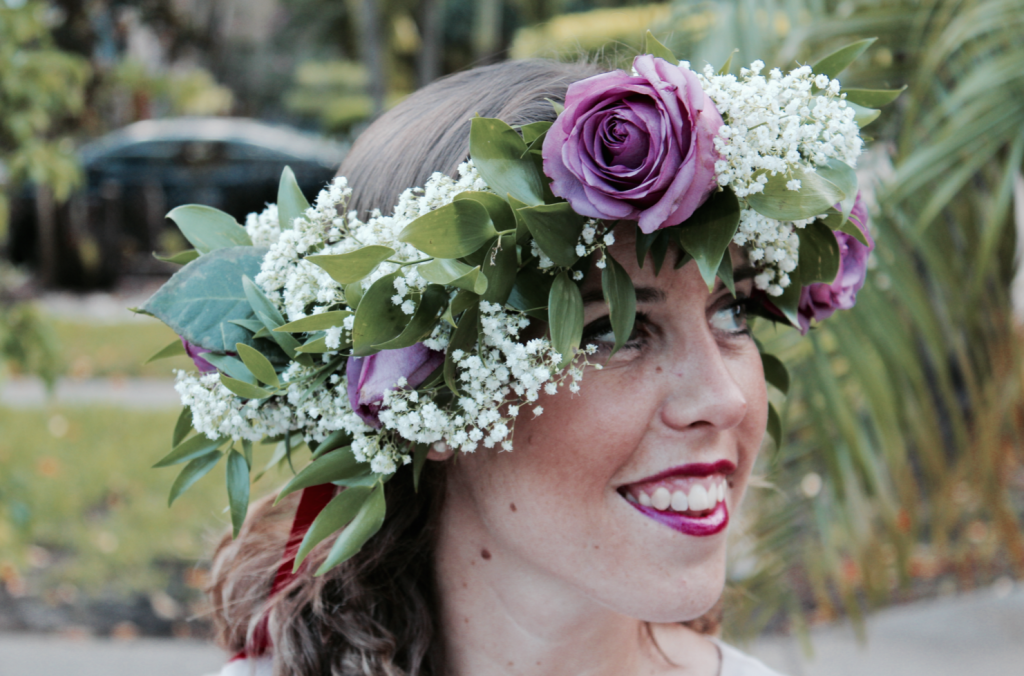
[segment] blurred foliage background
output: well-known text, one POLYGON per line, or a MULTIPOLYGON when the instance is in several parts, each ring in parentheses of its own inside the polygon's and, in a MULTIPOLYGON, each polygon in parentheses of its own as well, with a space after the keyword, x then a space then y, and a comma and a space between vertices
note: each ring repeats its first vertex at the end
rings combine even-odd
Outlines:
MULTIPOLYGON (((1018 229, 1024 226, 1024 17, 1019 0, 748 0, 645 2, 588 0, 0 0, 0 243, 7 195, 29 184, 41 199, 63 200, 80 179, 73 150, 79 144, 136 120, 175 115, 239 115, 286 123, 345 140, 416 87, 472 65, 510 58, 590 58, 626 66, 649 28, 683 59, 720 66, 735 49, 734 68, 760 57, 770 67, 807 63, 854 39, 880 39, 841 79, 860 88, 910 88, 866 130, 874 145, 860 165, 878 247, 856 310, 835 316, 804 340, 793 331, 759 327, 760 340, 791 367, 793 384, 784 406, 787 431, 782 449, 767 448, 733 550, 724 626, 733 637, 824 622, 887 604, 1024 577, 1024 474, 1021 445, 1024 422, 1020 328, 1024 284, 1017 279, 1018 229)), ((224 527, 223 489, 210 477, 170 512, 163 505, 172 475, 147 469, 164 451, 174 411, 126 415, 114 409, 52 407, 25 414, 0 408, 0 576, 8 593, 50 595, 56 605, 75 595, 153 591, 170 583, 160 561, 194 562, 204 553, 201 534, 224 527)), ((0 356, 18 376, 122 379, 167 377, 167 362, 141 366, 141 361, 171 338, 158 326, 135 321, 104 325, 45 313, 24 300, 39 290, 13 271, 0 298, 0 356)))

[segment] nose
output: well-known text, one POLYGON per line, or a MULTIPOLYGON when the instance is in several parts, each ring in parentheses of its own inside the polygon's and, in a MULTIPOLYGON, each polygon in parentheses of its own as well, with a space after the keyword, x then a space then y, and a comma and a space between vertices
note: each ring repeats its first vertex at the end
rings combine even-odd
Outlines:
MULTIPOLYGON (((746 415, 748 404, 747 399, 730 368, 730 362, 711 334, 707 332, 698 332, 694 339, 681 346, 666 371, 671 374, 669 388, 660 411, 660 417, 663 423, 672 429, 683 430, 695 427, 707 426, 721 430, 731 429, 739 425, 746 415)), ((733 363, 732 368, 738 368, 739 363, 733 363)))

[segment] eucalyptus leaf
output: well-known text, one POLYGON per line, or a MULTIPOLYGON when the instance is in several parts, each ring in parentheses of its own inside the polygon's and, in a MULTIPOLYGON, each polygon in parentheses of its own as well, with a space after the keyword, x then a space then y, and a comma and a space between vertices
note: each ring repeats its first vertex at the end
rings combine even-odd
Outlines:
POLYGON ((514 232, 508 232, 497 239, 487 252, 482 268, 482 273, 486 276, 488 284, 482 295, 483 300, 504 306, 507 301, 515 283, 518 267, 517 263, 516 236, 514 232))
POLYGON ((664 59, 674 66, 678 65, 679 60, 672 51, 662 44, 653 34, 649 29, 645 35, 645 39, 644 52, 658 58, 664 59))
POLYGON ((831 79, 836 77, 863 53, 869 47, 875 42, 878 38, 869 38, 849 44, 835 51, 816 62, 812 67, 812 71, 817 74, 824 74, 831 79))
POLYGON ((509 195, 531 206, 543 204, 544 188, 543 177, 528 154, 527 144, 519 134, 506 123, 496 119, 476 117, 471 121, 470 142, 470 155, 478 172, 490 188, 501 197, 509 195))
POLYGON ((321 354, 335 350, 327 346, 326 341, 326 336, 322 336, 318 337, 315 337, 297 348, 297 352, 305 354, 321 354))
POLYGON ((215 250, 240 246, 252 246, 252 242, 245 230, 230 214, 208 206, 191 204, 177 207, 168 212, 167 217, 174 221, 184 236, 201 255, 215 250))
POLYGON ((572 361, 580 344, 583 330, 584 310, 582 296, 578 286, 570 279, 567 272, 563 271, 555 277, 549 296, 549 323, 552 345, 562 358, 559 368, 563 367, 572 361))
POLYGON ((366 356, 375 352, 374 345, 385 343, 401 335, 410 319, 391 299, 395 295, 394 280, 401 273, 395 272, 380 278, 367 290, 356 310, 352 332, 353 352, 354 356, 366 356))
POLYGON ((316 459, 290 480, 279 492, 274 504, 279 502, 290 493, 309 487, 337 481, 358 475, 366 474, 371 472, 370 464, 365 462, 359 462, 352 452, 350 447, 344 447, 327 453, 316 459))
POLYGON ((276 332, 299 333, 312 333, 329 329, 343 326, 346 318, 353 314, 349 311, 330 311, 319 314, 311 315, 285 324, 274 329, 276 332))
MULTIPOLYGON (((248 330, 254 334, 256 334, 262 330, 265 331, 266 329, 262 322, 254 318, 255 319, 230 320, 230 323, 240 326, 248 330)), ((252 337, 256 339, 255 335, 252 337)))
POLYGON ((174 501, 192 486, 197 481, 211 471, 219 461, 223 454, 218 451, 211 451, 191 460, 182 470, 176 478, 171 488, 168 500, 168 506, 172 505, 174 501))
POLYGON ((400 241, 410 244, 420 251, 435 258, 456 259, 473 253, 497 234, 486 208, 477 201, 465 199, 455 201, 419 217, 403 229, 399 236, 400 241))
POLYGON ((798 167, 789 174, 780 173, 768 177, 762 193, 746 195, 747 203, 758 212, 770 218, 787 221, 808 219, 826 212, 833 205, 842 201, 846 195, 840 188, 813 170, 798 167), (788 188, 787 183, 793 179, 801 181, 801 188, 795 191, 788 188))
POLYGON ((838 273, 840 258, 838 243, 832 230, 820 221, 816 221, 796 231, 800 240, 798 265, 791 278, 796 274, 801 285, 806 285, 817 282, 827 283, 831 284, 838 273))
POLYGON ((782 421, 781 417, 773 405, 769 402, 768 407, 768 413, 767 432, 773 440, 777 451, 781 450, 782 446, 783 430, 782 421))
POLYGON ((252 385, 256 385, 256 379, 253 373, 249 369, 241 360, 234 356, 225 354, 204 353, 204 357, 212 365, 222 372, 235 379, 252 385))
POLYGON ((427 281, 435 284, 455 287, 468 290, 479 295, 483 294, 487 287, 487 278, 483 275, 479 266, 472 267, 457 260, 436 258, 431 261, 417 266, 417 272, 427 281))
POLYGON ((300 344, 290 333, 274 332, 275 329, 285 324, 284 318, 276 307, 259 287, 247 276, 242 279, 244 293, 256 316, 264 325, 270 333, 269 337, 281 347, 289 358, 307 366, 312 366, 313 362, 308 355, 302 355, 296 351, 300 344))
POLYGON ((487 211, 491 219, 494 228, 499 232, 515 229, 516 225, 516 219, 509 202, 494 193, 478 191, 459 192, 453 199, 454 201, 471 200, 481 204, 487 211))
POLYGON ((244 522, 248 507, 250 492, 250 485, 249 466, 244 457, 235 450, 231 450, 228 455, 227 462, 226 481, 230 512, 233 529, 233 537, 237 537, 244 522))
POLYGON ((195 249, 188 249, 169 256, 160 256, 154 252, 153 257, 158 260, 164 262, 181 265, 184 265, 199 257, 200 253, 195 249))
POLYGON ((907 84, 898 89, 886 90, 850 89, 842 89, 842 93, 846 95, 846 101, 849 103, 854 103, 862 107, 875 109, 880 108, 893 102, 907 89, 907 84))
POLYGON ((236 348, 239 356, 247 368, 258 380, 266 385, 273 387, 280 387, 280 382, 274 367, 266 357, 256 349, 242 343, 237 343, 236 348))
POLYGON ((203 434, 197 434, 175 445, 169 454, 152 466, 155 468, 164 467, 192 460, 222 446, 229 439, 225 438, 210 439, 203 434))
MULTIPOLYGON (((322 575, 350 558, 358 552, 369 539, 379 531, 384 521, 386 513, 386 505, 382 486, 377 486, 372 491, 352 521, 342 532, 333 545, 325 561, 316 572, 317 577, 322 575)), ((349 488, 345 491, 354 490, 356 488, 349 488)))
POLYGON ((331 535, 349 525, 365 503, 371 491, 370 487, 347 488, 332 499, 321 511, 314 520, 302 541, 296 555, 293 571, 297 571, 307 555, 315 546, 331 535))
POLYGON ((282 231, 292 229, 294 220, 301 217, 305 218, 305 212, 310 206, 299 186, 291 168, 287 165, 282 172, 279 183, 277 199, 279 226, 282 231))
POLYGON ((458 394, 458 382, 456 378, 456 365, 453 354, 458 350, 465 352, 471 351, 476 344, 479 333, 479 303, 473 303, 464 313, 457 327, 453 333, 446 351, 443 369, 444 381, 451 391, 458 394))
POLYGON ((722 258, 717 273, 717 277, 722 281, 724 286, 728 289, 731 295, 735 298, 736 294, 735 286, 734 273, 731 257, 727 252, 722 258))
POLYGON ((184 345, 180 339, 176 339, 149 357, 143 364, 147 364, 162 359, 186 355, 186 351, 184 345))
POLYGON ((867 108, 848 101, 847 105, 854 110, 855 114, 854 119, 859 128, 866 127, 880 116, 881 111, 876 109, 867 108))
POLYGON ((567 268, 575 264, 579 258, 576 248, 585 223, 585 218, 575 213, 567 202, 558 203, 517 209, 516 213, 523 221, 540 248, 556 265, 567 268))
POLYGON ((790 378, 788 370, 782 362, 777 357, 762 352, 760 355, 766 382, 772 385, 784 394, 788 394, 790 383, 790 378))
POLYGON ((726 189, 713 193, 676 231, 682 249, 696 261, 701 275, 709 289, 713 289, 715 281, 723 256, 727 255, 727 249, 739 225, 740 210, 738 200, 732 190, 726 189))
POLYGON ((253 312, 246 297, 242 282, 244 276, 258 274, 266 249, 254 247, 234 247, 215 250, 198 258, 175 273, 145 304, 143 309, 165 323, 176 333, 195 345, 220 353, 231 351, 237 342, 251 343, 251 334, 231 321, 253 318, 253 312))
POLYGON ((606 265, 602 273, 602 287, 604 298, 609 308, 609 318, 615 338, 615 342, 612 353, 616 352, 629 340, 634 328, 636 312, 636 295, 634 286, 628 274, 624 269, 611 255, 606 253, 605 261, 606 265))
POLYGON ((193 425, 193 418, 190 406, 183 406, 180 414, 176 422, 172 437, 172 449, 184 440, 191 430, 193 425))
POLYGON ((383 350, 409 347, 421 341, 430 335, 437 323, 438 315, 448 303, 448 293, 441 285, 431 284, 425 288, 412 318, 398 337, 384 343, 373 345, 375 349, 383 350))
POLYGON ((354 312, 357 308, 363 296, 364 290, 361 282, 355 282, 344 286, 344 295, 345 301, 354 312))
POLYGON ((330 452, 350 444, 353 438, 350 433, 343 429, 333 432, 316 447, 313 458, 315 460, 330 452))
POLYGON ((345 285, 360 281, 370 274, 383 262, 395 254, 395 250, 389 247, 378 245, 369 245, 348 253, 332 255, 316 255, 308 256, 304 259, 323 269, 339 284, 345 285))
POLYGON ((221 373, 220 378, 221 383, 229 390, 236 395, 244 399, 263 399, 271 396, 272 392, 263 388, 251 384, 244 381, 235 379, 221 373))

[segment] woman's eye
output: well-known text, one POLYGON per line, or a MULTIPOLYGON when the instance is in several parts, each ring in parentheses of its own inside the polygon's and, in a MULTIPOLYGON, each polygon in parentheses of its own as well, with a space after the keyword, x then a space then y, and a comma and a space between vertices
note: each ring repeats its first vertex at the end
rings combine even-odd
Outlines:
POLYGON ((730 334, 743 334, 748 331, 746 299, 738 299, 737 301, 715 311, 712 316, 710 321, 711 325, 714 330, 730 334))
MULTIPOLYGON (((599 349, 610 349, 616 343, 616 337, 609 318, 604 317, 589 324, 584 330, 582 344, 596 344, 599 349)), ((640 346, 642 342, 642 328, 645 318, 642 313, 638 313, 632 332, 622 349, 632 349, 640 346)))

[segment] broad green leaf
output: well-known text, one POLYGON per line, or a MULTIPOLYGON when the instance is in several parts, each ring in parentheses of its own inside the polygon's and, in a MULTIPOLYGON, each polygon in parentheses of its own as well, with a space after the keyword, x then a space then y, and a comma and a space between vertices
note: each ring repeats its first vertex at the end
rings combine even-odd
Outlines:
POLYGON ((360 281, 370 274, 383 262, 395 254, 394 249, 385 246, 371 245, 348 253, 333 255, 312 255, 304 259, 324 269, 338 284, 345 285, 360 281))
POLYGON ((161 359, 185 355, 187 354, 181 339, 176 339, 155 353, 146 360, 143 364, 147 364, 161 359))
POLYGON ((210 439, 203 434, 197 434, 175 445, 169 454, 152 466, 156 468, 163 467, 189 461, 216 449, 229 440, 225 438, 210 439))
POLYGON ((868 108, 861 106, 851 102, 848 102, 848 106, 854 110, 855 114, 854 120, 860 129, 861 128, 865 127, 874 121, 880 116, 881 112, 880 110, 868 108))
POLYGON ((486 209, 495 229, 499 232, 515 229, 516 225, 515 217, 509 202, 494 193, 475 191, 468 191, 457 194, 452 201, 472 200, 482 205, 486 209))
POLYGON ((789 174, 779 173, 768 178, 762 193, 748 195, 745 199, 752 208, 770 218, 787 221, 808 219, 824 213, 833 205, 842 201, 845 195, 841 189, 813 170, 798 167, 789 174), (801 187, 797 192, 787 188, 787 182, 795 179, 801 181, 801 187))
POLYGON ((533 153, 539 153, 547 133, 553 122, 545 121, 539 121, 523 125, 520 129, 524 141, 527 145, 528 150, 533 153))
POLYGON ((733 265, 732 264, 731 256, 726 253, 722 258, 717 272, 717 276, 723 283, 733 297, 736 296, 733 265))
POLYGON ((362 282, 355 282, 344 286, 344 295, 345 301, 354 312, 357 308, 362 298, 364 291, 362 284, 362 282))
POLYGON ((812 71, 817 74, 822 74, 834 79, 875 42, 878 38, 869 38, 852 43, 841 48, 819 60, 812 67, 812 71))
POLYGON ((501 197, 509 195, 531 206, 543 204, 544 184, 542 176, 529 156, 526 142, 512 127, 497 119, 476 117, 471 121, 470 142, 470 155, 480 175, 491 189, 501 197))
POLYGON ((243 450, 243 455, 245 458, 247 464, 250 468, 252 467, 253 453, 253 446, 252 441, 245 439, 244 438, 241 442, 243 450))
POLYGON ((160 256, 154 252, 153 257, 159 261, 171 263, 180 265, 184 265, 199 257, 200 253, 195 249, 188 249, 169 256, 160 256))
POLYGON ((414 491, 418 493, 418 489, 423 468, 432 445, 428 444, 418 444, 415 449, 413 456, 413 477, 414 491))
POLYGON ((229 390, 236 395, 244 399, 262 399, 271 396, 272 392, 252 384, 221 374, 220 379, 221 383, 229 390))
POLYGON ((457 260, 436 258, 431 261, 417 266, 416 271, 427 281, 438 285, 451 286, 468 290, 479 295, 484 293, 487 288, 487 279, 481 272, 480 266, 472 267, 457 260))
POLYGON ((658 233, 657 231, 652 233, 644 233, 637 228, 635 243, 635 247, 638 266, 642 268, 646 261, 648 255, 658 233))
POLYGON ((421 341, 430 335, 437 323, 438 315, 448 303, 448 293, 444 288, 438 285, 432 284, 427 286, 422 295, 412 318, 398 337, 384 343, 373 345, 375 349, 383 350, 409 347, 421 341))
POLYGON ((575 264, 579 257, 576 248, 585 223, 585 218, 575 213, 567 202, 516 209, 517 216, 525 222, 526 226, 540 248, 556 265, 568 268, 575 264))
POLYGON ((403 229, 399 236, 400 241, 410 244, 420 251, 435 258, 456 259, 473 253, 497 234, 485 207, 477 201, 466 199, 453 202, 419 217, 403 229))
POLYGON ((317 445, 313 457, 314 460, 330 452, 342 447, 350 444, 353 438, 351 434, 345 430, 336 430, 329 435, 325 440, 317 445))
POLYGON ((276 372, 273 366, 267 358, 259 351, 249 346, 239 342, 236 346, 237 353, 247 368, 260 382, 273 387, 280 387, 280 382, 276 372))
POLYGON ((312 333, 332 328, 343 326, 345 319, 353 314, 348 311, 331 311, 319 314, 311 315, 288 323, 275 329, 273 331, 292 333, 312 333))
POLYGON ((193 422, 193 418, 190 406, 183 406, 182 410, 176 423, 172 436, 172 449, 184 440, 192 428, 193 422))
POLYGON ((269 332, 269 337, 281 347, 289 358, 307 366, 313 366, 312 358, 297 352, 300 342, 289 333, 273 331, 285 323, 284 319, 280 312, 260 288, 247 276, 242 279, 244 293, 256 316, 264 325, 269 332))
POLYGON ((740 207, 735 194, 728 189, 713 193, 676 231, 682 249, 696 261, 701 275, 710 290, 714 287, 715 279, 723 257, 739 225, 740 207))
POLYGON ((549 322, 552 346, 562 357, 559 368, 563 368, 572 361, 580 344, 583 330, 584 310, 582 296, 578 286, 570 279, 567 272, 563 271, 555 277, 549 296, 549 322))
POLYGON ((311 339, 297 348, 297 352, 305 354, 322 354, 331 351, 335 351, 331 348, 328 348, 325 335, 311 339))
POLYGON ((302 541, 296 555, 293 571, 297 571, 307 555, 315 546, 334 533, 350 524, 365 502, 371 491, 369 487, 346 488, 331 500, 321 511, 314 520, 302 541))
POLYGON ((769 402, 768 409, 768 415, 767 432, 773 440, 777 451, 781 450, 783 434, 783 429, 781 417, 773 405, 769 402))
POLYGON ((327 453, 319 457, 292 478, 280 491, 276 499, 275 504, 292 492, 309 487, 336 481, 372 472, 369 463, 357 461, 350 447, 344 447, 327 453))
POLYGON ((473 303, 464 313, 457 327, 453 333, 446 351, 443 373, 445 382, 451 391, 457 394, 459 391, 456 376, 456 365, 453 355, 455 351, 460 350, 464 352, 471 351, 476 344, 479 333, 479 303, 473 303))
POLYGON ((893 102, 907 89, 907 85, 898 89, 888 90, 842 89, 842 93, 846 95, 846 101, 849 103, 854 103, 862 107, 875 109, 880 108, 893 102))
POLYGON ((528 264, 517 274, 514 286, 508 300, 510 306, 546 323, 548 319, 547 305, 550 290, 554 277, 539 270, 537 266, 537 261, 534 260, 528 264))
POLYGON ((673 65, 678 65, 679 60, 672 51, 662 44, 653 34, 649 29, 645 35, 645 41, 644 52, 658 58, 664 59, 673 65))
POLYGON ((609 317, 615 338, 615 343, 612 353, 617 352, 629 339, 634 327, 636 311, 636 296, 634 286, 628 274, 624 269, 611 255, 606 253, 605 260, 606 265, 602 273, 602 287, 604 298, 609 308, 609 317))
MULTIPOLYGON (((770 298, 770 302, 780 311, 793 327, 800 328, 798 310, 802 287, 798 280, 791 275, 791 284, 783 290, 783 295, 770 298)), ((796 272, 799 272, 799 265, 796 272)))
POLYGON ((310 206, 302 192, 290 167, 286 166, 283 170, 280 178, 277 199, 279 224, 282 231, 292 229, 294 219, 304 216, 305 212, 310 206))
POLYGON ((266 249, 248 246, 219 249, 200 257, 177 272, 145 303, 143 309, 165 323, 176 333, 195 345, 220 353, 231 351, 237 342, 251 343, 252 337, 248 331, 232 323, 232 320, 245 320, 253 317, 253 311, 246 298, 242 282, 244 276, 258 274, 266 249))
MULTIPOLYGON (((385 519, 386 509, 383 486, 378 485, 372 491, 348 526, 341 533, 333 545, 325 561, 316 572, 317 577, 321 575, 355 555, 370 538, 379 531, 385 519)), ((357 489, 347 488, 345 492, 357 489)))
POLYGON ((832 283, 838 272, 840 257, 838 243, 832 230, 820 221, 816 221, 796 231, 800 240, 799 251, 799 263, 791 277, 797 276, 801 285, 806 285, 817 282, 832 283))
POLYGON ((480 296, 469 291, 465 290, 460 290, 448 305, 448 306, 441 318, 454 328, 458 326, 456 320, 461 313, 480 301, 480 296))
POLYGON ((483 273, 486 277, 488 282, 486 290, 482 295, 483 300, 504 306, 509 297, 516 279, 516 275, 518 270, 515 232, 509 232, 498 238, 487 252, 482 268, 483 273))
POLYGON ((655 275, 659 275, 669 248, 671 241, 671 233, 663 229, 656 232, 652 243, 650 249, 655 275))
POLYGON ((784 394, 788 394, 790 383, 790 379, 788 370, 782 362, 777 357, 765 353, 761 353, 762 364, 766 382, 774 386, 784 394))
POLYGON ((166 216, 174 221, 184 236, 201 255, 215 250, 240 246, 252 246, 252 242, 245 230, 231 215, 211 207, 200 205, 184 205, 172 209, 166 216))
POLYGON ((235 379, 254 385, 256 385, 256 378, 245 364, 239 359, 233 356, 224 354, 204 353, 203 357, 208 358, 207 361, 222 372, 235 379))
POLYGON ((385 343, 401 335, 410 320, 399 307, 392 302, 392 298, 395 294, 394 281, 399 273, 395 272, 379 279, 366 291, 356 311, 352 333, 353 351, 354 356, 366 356, 376 351, 375 345, 385 343))
POLYGON ((548 98, 544 99, 551 105, 557 115, 561 115, 564 111, 564 106, 561 102, 548 98))
POLYGON ((174 501, 190 488, 193 484, 212 470, 219 461, 223 454, 218 451, 211 451, 191 460, 181 471, 172 485, 168 500, 168 506, 172 505, 174 501))
POLYGON ((248 507, 250 490, 249 465, 241 454, 232 449, 228 455, 227 461, 226 482, 230 512, 233 529, 233 537, 237 537, 244 522, 248 507))
POLYGON ((843 214, 833 208, 827 214, 826 218, 820 220, 831 229, 840 231, 852 236, 864 245, 868 247, 868 242, 866 236, 852 220, 843 218, 843 214))
POLYGON ((831 157, 826 164, 815 168, 816 173, 834 185, 843 193, 843 197, 840 201, 842 208, 843 222, 847 219, 852 210, 856 200, 858 181, 856 173, 854 169, 841 161, 831 157))
POLYGON ((528 207, 525 203, 521 202, 510 195, 509 202, 516 220, 516 241, 519 246, 527 246, 531 237, 530 231, 525 220, 519 213, 520 209, 528 207))
MULTIPOLYGON (((266 329, 262 322, 254 318, 255 319, 230 320, 231 323, 245 328, 254 334, 259 333, 261 330, 266 332, 266 329)), ((255 334, 253 337, 256 338, 255 334)))

